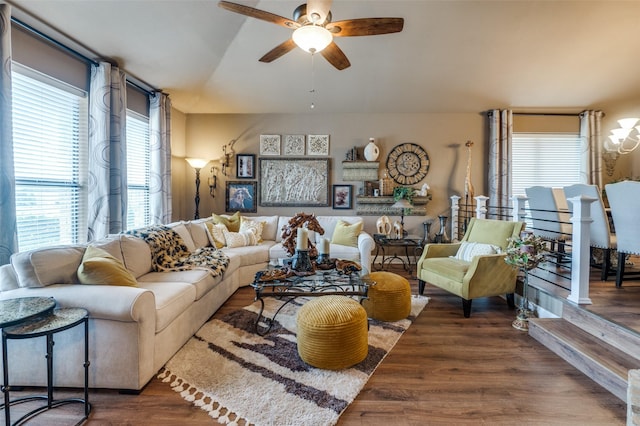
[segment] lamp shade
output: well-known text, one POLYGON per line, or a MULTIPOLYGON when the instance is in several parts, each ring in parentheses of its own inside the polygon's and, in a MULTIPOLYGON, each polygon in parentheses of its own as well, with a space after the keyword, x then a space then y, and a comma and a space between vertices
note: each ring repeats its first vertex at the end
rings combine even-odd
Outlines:
POLYGON ((308 52, 314 53, 322 51, 325 48, 332 42, 332 35, 326 28, 314 25, 306 25, 295 30, 292 35, 292 38, 296 45, 302 49, 308 52))
POLYGON ((633 128, 640 119, 638 118, 624 118, 619 120, 618 121, 618 122, 621 128, 625 129, 629 129, 633 128))
POLYGON ((390 207, 395 208, 399 208, 408 209, 413 207, 413 206, 408 200, 404 199, 401 199, 399 200, 390 207))
POLYGON ((192 168, 199 170, 209 163, 209 160, 202 159, 196 158, 186 158, 186 160, 192 168))

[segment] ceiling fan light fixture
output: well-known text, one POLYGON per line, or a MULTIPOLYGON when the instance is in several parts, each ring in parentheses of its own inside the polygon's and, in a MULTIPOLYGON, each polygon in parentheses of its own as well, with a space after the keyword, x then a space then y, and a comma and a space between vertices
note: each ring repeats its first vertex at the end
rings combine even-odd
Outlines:
POLYGON ((297 46, 306 51, 312 53, 316 53, 321 51, 331 43, 333 38, 332 34, 326 28, 315 25, 306 25, 295 30, 292 35, 292 39, 297 46))

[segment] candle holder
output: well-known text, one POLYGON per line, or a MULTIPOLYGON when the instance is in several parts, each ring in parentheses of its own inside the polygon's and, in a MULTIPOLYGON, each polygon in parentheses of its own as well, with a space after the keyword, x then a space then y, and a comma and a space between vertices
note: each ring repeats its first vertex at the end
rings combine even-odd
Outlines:
POLYGON ((314 271, 312 263, 309 254, 309 250, 301 250, 297 249, 292 263, 292 269, 297 272, 312 272, 314 271))

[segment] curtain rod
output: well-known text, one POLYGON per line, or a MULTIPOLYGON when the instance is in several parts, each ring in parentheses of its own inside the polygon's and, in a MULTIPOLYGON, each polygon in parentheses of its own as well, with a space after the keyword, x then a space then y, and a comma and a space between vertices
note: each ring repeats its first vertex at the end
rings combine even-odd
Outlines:
MULTIPOLYGON (((27 31, 39 37, 58 48, 85 62, 95 66, 99 65, 98 61, 94 60, 62 43, 47 35, 41 31, 12 16, 11 21, 27 31)), ((127 82, 148 95, 151 95, 157 92, 161 92, 161 90, 157 89, 151 85, 136 77, 127 74, 127 82)))
POLYGON ((523 112, 513 112, 513 115, 520 115, 541 116, 573 116, 578 117, 582 113, 537 113, 533 112, 529 113, 523 112))

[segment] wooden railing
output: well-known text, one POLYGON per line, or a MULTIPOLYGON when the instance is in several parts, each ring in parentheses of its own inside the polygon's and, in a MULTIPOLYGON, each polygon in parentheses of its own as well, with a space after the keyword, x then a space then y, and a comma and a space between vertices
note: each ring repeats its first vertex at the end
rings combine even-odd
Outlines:
MULTIPOLYGON (((590 256, 590 225, 592 221, 590 214, 591 205, 596 199, 580 196, 566 200, 573 205, 573 214, 571 218, 571 235, 563 253, 564 259, 560 258, 558 252, 554 252, 558 259, 555 263, 552 259, 530 273, 531 278, 543 280, 566 289, 570 292, 567 298, 571 301, 578 304, 591 304, 589 293, 590 256), (563 269, 568 273, 562 273, 563 269)), ((517 221, 530 222, 536 210, 527 210, 526 205, 527 198, 522 196, 513 196, 510 214, 500 212, 488 205, 489 198, 485 196, 475 196, 474 216, 478 218, 492 218, 517 221)), ((467 218, 461 221, 460 212, 461 208, 459 196, 451 196, 451 241, 457 241, 462 237, 467 218), (459 222, 463 226, 458 226, 459 222)), ((463 211, 467 211, 469 206, 464 206, 463 211)))

